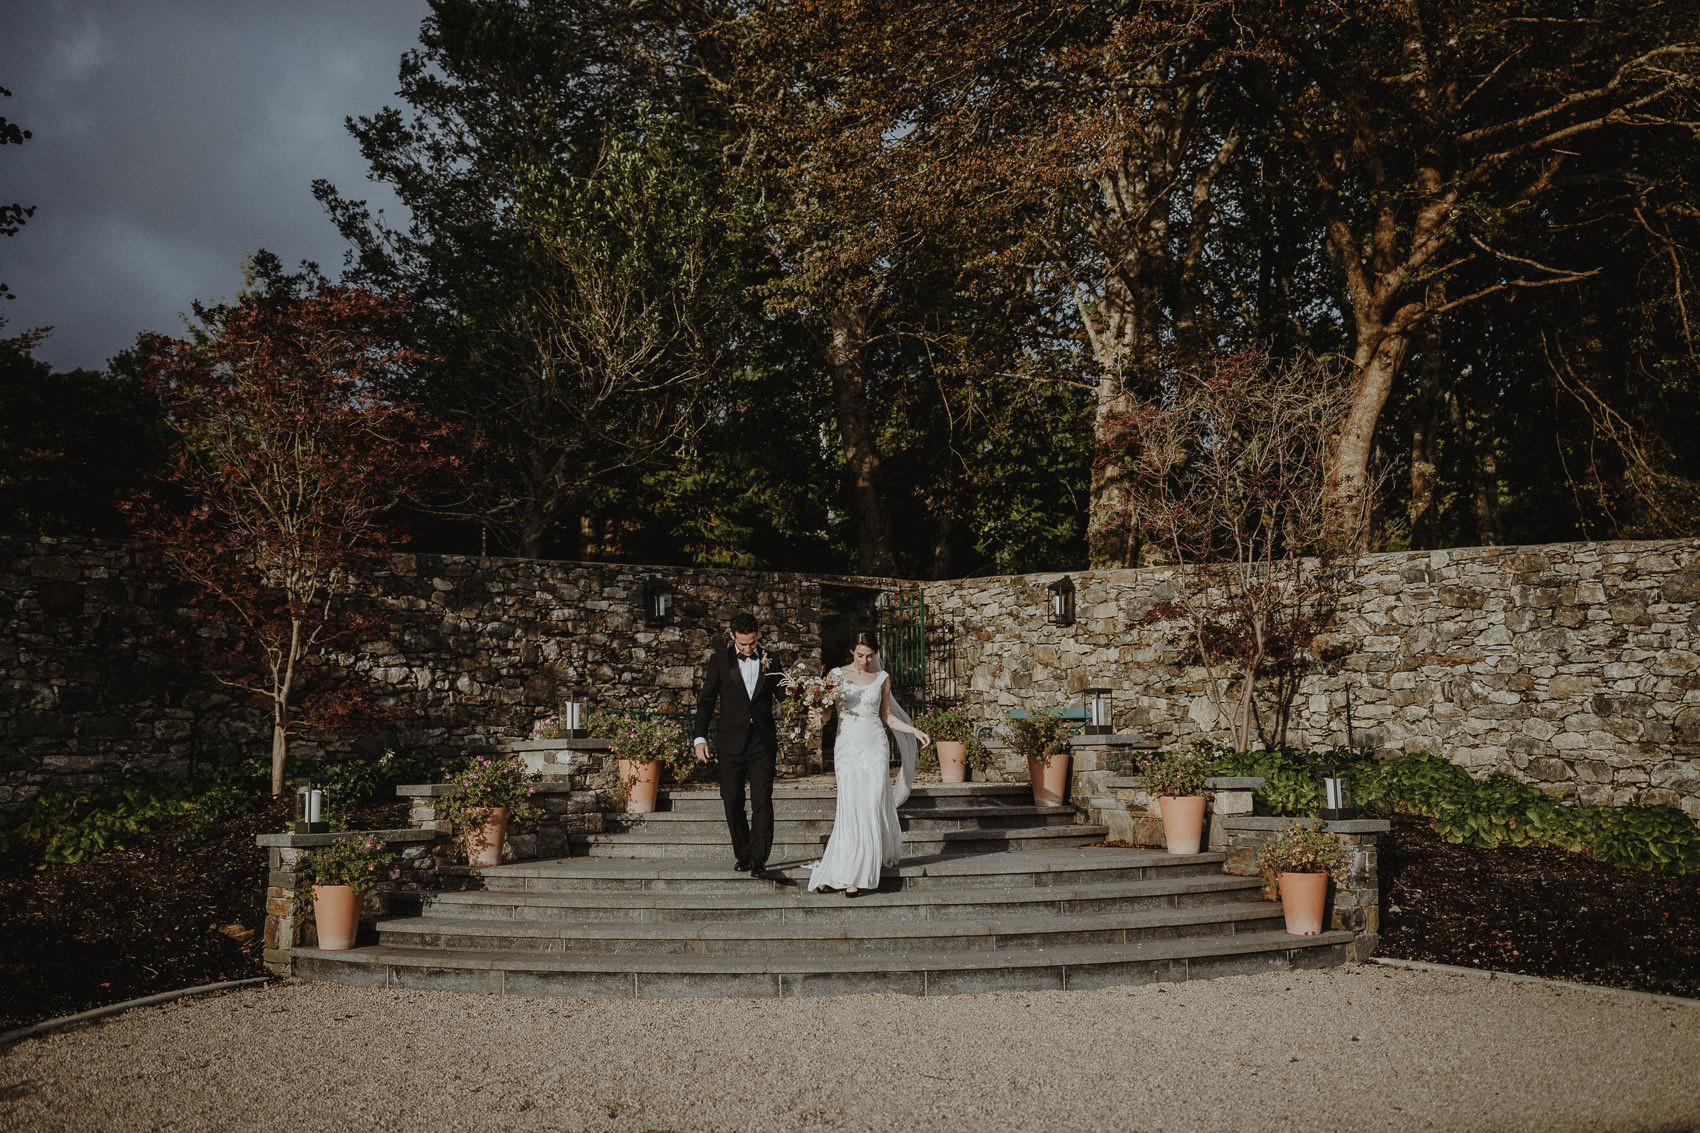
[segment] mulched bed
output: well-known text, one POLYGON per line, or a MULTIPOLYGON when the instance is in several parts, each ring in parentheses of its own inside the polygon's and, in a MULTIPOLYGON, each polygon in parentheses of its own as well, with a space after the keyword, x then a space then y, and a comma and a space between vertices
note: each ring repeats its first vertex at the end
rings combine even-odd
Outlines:
POLYGON ((1382 895, 1381 956, 1462 965, 1600 985, 1700 998, 1700 873, 1679 876, 1641 872, 1605 865, 1583 856, 1543 847, 1481 849, 1449 844, 1434 834, 1427 819, 1395 814, 1391 836, 1381 843, 1379 860, 1382 895))
MULTIPOLYGON (((284 829, 289 803, 280 801, 260 812, 221 823, 207 839, 177 846, 188 820, 172 820, 90 864, 39 868, 39 854, 13 853, 0 859, 0 1030, 162 991, 268 974, 261 962, 262 897, 267 855, 254 844, 255 834, 284 829)), ((1382 914, 1380 954, 1700 998, 1700 874, 1677 877, 1619 869, 1556 850, 1533 848, 1487 850, 1446 844, 1419 818, 1394 816, 1392 836, 1381 844, 1382 914)), ((392 828, 402 817, 393 804, 355 813, 353 826, 392 828)))
MULTIPOLYGON (((268 975, 260 959, 267 853, 254 843, 257 833, 282 831, 291 817, 291 801, 271 801, 264 810, 215 824, 207 838, 177 845, 190 820, 187 816, 168 820, 91 863, 41 866, 39 846, 0 856, 0 1018, 0 1030, 112 1003, 201 984, 268 975)), ((405 808, 389 804, 353 814, 353 826, 392 827, 405 822, 405 808)))

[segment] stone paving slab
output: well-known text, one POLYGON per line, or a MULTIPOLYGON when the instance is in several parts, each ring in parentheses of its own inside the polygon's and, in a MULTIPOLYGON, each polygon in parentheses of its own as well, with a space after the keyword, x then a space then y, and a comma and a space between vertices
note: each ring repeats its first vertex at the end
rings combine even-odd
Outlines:
POLYGON ((633 895, 601 892, 495 892, 483 890, 452 890, 393 895, 395 900, 427 904, 433 911, 462 907, 477 908, 593 910, 735 912, 743 917, 762 910, 778 913, 879 910, 883 916, 905 908, 946 915, 955 907, 1036 906, 1064 913, 1068 904, 1127 899, 1174 899, 1215 894, 1238 895, 1259 889, 1258 879, 1218 874, 1212 875, 997 889, 874 892, 855 899, 854 905, 824 898, 821 894, 774 890, 757 893, 660 893, 643 895, 641 902, 634 902, 633 895))
POLYGON ((885 955, 839 955, 830 957, 703 955, 690 956, 616 955, 571 955, 519 951, 463 953, 446 963, 444 953, 436 949, 379 946, 341 951, 299 949, 298 958, 320 965, 381 966, 417 969, 567 971, 627 971, 676 974, 808 973, 812 971, 863 972, 930 969, 947 970, 1022 969, 1157 960, 1207 960, 1220 957, 1324 950, 1351 942, 1351 933, 1328 932, 1306 938, 1271 930, 1237 935, 1225 939, 1150 941, 1131 945, 1066 947, 965 953, 930 951, 900 951, 885 955))
POLYGON ((516 921, 502 918, 410 917, 378 922, 381 943, 406 947, 410 938, 433 937, 444 947, 484 947, 454 943, 463 937, 522 939, 541 941, 731 941, 745 943, 754 951, 782 941, 810 942, 962 938, 964 946, 1032 946, 1043 945, 1052 935, 1126 933, 1182 927, 1212 933, 1231 932, 1238 923, 1280 921, 1281 909, 1273 903, 1258 901, 1202 908, 1141 910, 1112 914, 941 919, 922 922, 879 920, 848 922, 751 922, 732 914, 719 922, 597 923, 516 921), (983 944, 972 943, 969 938, 985 938, 983 944))

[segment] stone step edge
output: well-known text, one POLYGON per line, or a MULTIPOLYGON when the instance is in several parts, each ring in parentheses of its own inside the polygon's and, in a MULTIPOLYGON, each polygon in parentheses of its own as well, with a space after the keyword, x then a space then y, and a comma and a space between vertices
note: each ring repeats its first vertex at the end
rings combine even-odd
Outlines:
MULTIPOLYGON (((1225 892, 1257 889, 1262 885, 1257 877, 1217 874, 1048 886, 880 891, 856 899, 864 905, 875 908, 921 905, 1052 903, 1115 898, 1225 892)), ((808 908, 820 904, 820 897, 781 889, 740 896, 722 893, 629 893, 604 891, 561 892, 478 890, 431 890, 392 893, 391 902, 422 903, 426 898, 447 904, 496 904, 527 907, 710 909, 742 910, 808 908)))
MULTIPOLYGON (((1194 854, 1172 854, 1156 850, 1121 851, 1092 858, 1059 855, 1059 851, 1086 849, 1090 847, 1057 847, 1051 852, 1032 850, 942 856, 937 862, 903 864, 885 869, 882 876, 946 878, 956 876, 1030 875, 1037 873, 1088 872, 1096 870, 1222 864, 1228 859, 1223 851, 1205 851, 1194 854)), ((673 865, 653 864, 667 859, 575 856, 568 858, 485 867, 450 867, 454 875, 477 876, 486 882, 508 878, 522 879, 736 880, 738 875, 718 859, 685 859, 673 865), (601 867, 618 861, 624 867, 617 872, 601 867)), ((808 871, 798 864, 773 870, 792 880, 805 879, 808 871)))
MULTIPOLYGON (((928 831, 918 832, 935 837, 917 838, 913 841, 970 841, 978 839, 1025 838, 1100 837, 1108 832, 1108 826, 1088 824, 1067 824, 1050 826, 973 828, 962 830, 928 831)), ((669 844, 692 845, 726 845, 727 837, 725 830, 702 832, 703 833, 632 830, 599 834, 571 835, 568 840, 569 845, 669 844)), ((774 845, 808 845, 813 843, 787 842, 776 838, 774 845)), ((828 835, 823 832, 821 845, 828 835)))
POLYGON ((1278 903, 1255 902, 1109 913, 931 920, 768 922, 735 921, 686 923, 531 921, 495 918, 401 917, 377 920, 380 936, 389 933, 546 939, 617 940, 637 938, 655 940, 844 940, 913 937, 1043 936, 1047 934, 1193 926, 1269 920, 1283 916, 1278 903))
POLYGON ((1116 945, 1092 945, 943 952, 890 953, 859 955, 753 957, 719 954, 672 956, 636 953, 614 955, 398 948, 381 945, 334 951, 294 948, 292 957, 362 966, 388 965, 437 969, 587 972, 645 972, 657 974, 797 974, 936 970, 943 971, 1120 963, 1306 949, 1350 944, 1353 933, 1333 930, 1313 936, 1294 936, 1279 930, 1228 936, 1185 938, 1116 945))
MULTIPOLYGON (((1027 783, 990 783, 938 784, 919 784, 912 789, 910 798, 991 797, 1014 795, 1031 795, 1031 785, 1027 783)), ((719 802, 718 786, 708 785, 697 789, 662 788, 658 795, 660 799, 711 800, 719 802)), ((837 789, 833 787, 801 788, 786 787, 776 784, 772 793, 776 801, 781 798, 836 798, 837 789)))
MULTIPOLYGON (((991 817, 1047 817, 1078 814, 1073 807, 1009 806, 991 806, 898 808, 899 817, 911 819, 951 819, 991 817)), ((723 828, 725 822, 723 810, 711 811, 705 806, 701 815, 693 811, 661 810, 646 812, 615 812, 610 818, 642 821, 720 823, 723 828)), ((776 809, 776 822, 833 821, 835 808, 823 807, 808 815, 783 815, 776 809)))

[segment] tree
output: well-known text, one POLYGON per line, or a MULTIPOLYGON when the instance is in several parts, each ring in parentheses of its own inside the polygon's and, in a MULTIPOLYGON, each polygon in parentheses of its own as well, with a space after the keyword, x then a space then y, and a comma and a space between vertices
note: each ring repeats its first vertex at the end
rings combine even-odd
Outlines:
POLYGON ((610 0, 433 0, 418 49, 403 56, 400 92, 413 116, 392 108, 349 122, 376 179, 390 184, 410 212, 406 226, 395 227, 322 180, 314 190, 352 246, 348 282, 409 294, 412 341, 429 356, 398 391, 462 424, 469 457, 489 495, 456 513, 510 552, 536 558, 549 550, 577 551, 594 501, 620 483, 627 486, 690 431, 693 405, 740 322, 724 301, 736 293, 738 237, 725 228, 735 209, 717 195, 719 147, 692 134, 679 109, 674 80, 647 52, 671 41, 671 18, 610 0))
MULTIPOLYGON (((821 261, 844 273, 823 312, 852 312, 832 341, 854 345, 889 292, 889 273, 951 241, 962 269, 1036 302, 1032 326, 1094 359, 1092 417, 1098 452, 1091 468, 1089 554, 1095 566, 1133 565, 1138 553, 1127 523, 1125 471, 1114 458, 1125 446, 1109 431, 1168 375, 1206 356, 1214 334, 1203 278, 1215 210, 1215 184, 1236 157, 1243 131, 1223 105, 1232 88, 1222 76, 1237 34, 1226 5, 1199 0, 1170 3, 968 3, 922 7, 893 1, 803 0, 779 9, 762 49, 773 101, 790 124, 789 150, 805 156, 785 178, 816 215, 805 271, 821 261)), ((866 351, 836 350, 837 360, 861 360, 866 351)))
MULTIPOLYGON (((14 202, 0 205, 0 235, 14 236, 35 211, 35 206, 27 206, 14 202)), ((0 116, 0 145, 21 144, 32 136, 31 132, 0 116)), ((12 297, 4 281, 0 281, 0 299, 12 297)), ((0 86, 0 97, 12 98, 12 92, 0 86)))
POLYGON ((1560 7, 1528 0, 1462 5, 1390 0, 1347 7, 1320 2, 1252 4, 1237 9, 1265 47, 1245 70, 1245 86, 1285 143, 1339 272, 1341 304, 1352 330, 1353 397, 1336 452, 1329 494, 1337 501, 1335 537, 1351 543, 1362 536, 1345 525, 1361 514, 1378 423, 1417 338, 1436 317, 1503 293, 1569 285, 1592 277, 1604 265, 1571 255, 1539 258, 1518 245, 1528 227, 1544 225, 1549 202, 1563 187, 1606 178, 1636 162, 1647 142, 1692 148, 1691 123, 1699 48, 1689 4, 1612 2, 1560 7))
POLYGON ((425 489, 428 479, 460 468, 448 451, 449 429, 381 393, 396 369, 417 359, 396 343, 400 302, 358 289, 325 285, 312 294, 248 294, 233 304, 194 308, 201 327, 199 342, 145 334, 139 343, 176 439, 165 487, 181 496, 187 507, 173 510, 157 495, 143 495, 132 505, 137 533, 192 590, 207 622, 194 636, 214 650, 214 673, 222 683, 261 698, 272 711, 272 794, 281 794, 289 733, 304 712, 315 708, 327 723, 358 699, 357 689, 340 690, 333 703, 299 704, 308 667, 327 668, 355 649, 371 619, 356 615, 347 603, 400 540, 389 515, 398 502, 425 489))
POLYGON ((1143 538, 1162 551, 1175 567, 1174 597, 1153 606, 1139 625, 1180 623, 1188 650, 1205 669, 1207 694, 1239 751, 1250 750, 1258 731, 1254 694, 1258 677, 1269 670, 1290 676, 1329 619, 1338 581, 1324 535, 1329 480, 1340 426, 1350 408, 1351 384, 1337 369, 1313 363, 1279 365, 1250 352, 1232 356, 1138 407, 1118 431, 1129 439, 1133 516, 1143 538))
POLYGON ((43 535, 91 534, 117 535, 126 527, 118 503, 136 484, 155 474, 164 462, 164 432, 161 407, 136 369, 133 351, 114 359, 106 373, 82 370, 58 374, 30 353, 44 331, 0 339, 0 530, 43 535))

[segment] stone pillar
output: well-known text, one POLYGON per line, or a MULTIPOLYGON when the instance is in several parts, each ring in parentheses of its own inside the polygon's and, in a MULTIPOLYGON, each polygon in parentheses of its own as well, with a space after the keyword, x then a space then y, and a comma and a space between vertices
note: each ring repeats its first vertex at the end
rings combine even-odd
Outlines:
MULTIPOLYGON (((1329 928, 1355 933, 1348 955, 1355 962, 1363 962, 1373 955, 1379 944, 1379 900, 1378 837, 1390 830, 1390 822, 1382 818, 1326 821, 1324 828, 1340 837, 1349 860, 1347 880, 1331 886, 1329 909, 1329 928)), ((1258 874, 1257 857, 1262 847, 1272 842, 1290 824, 1310 821, 1302 818, 1245 816, 1223 820, 1229 850, 1224 872, 1248 876, 1258 874)))

